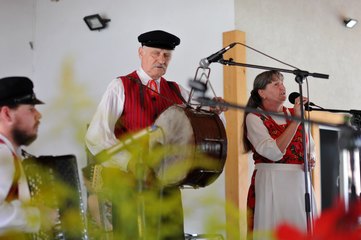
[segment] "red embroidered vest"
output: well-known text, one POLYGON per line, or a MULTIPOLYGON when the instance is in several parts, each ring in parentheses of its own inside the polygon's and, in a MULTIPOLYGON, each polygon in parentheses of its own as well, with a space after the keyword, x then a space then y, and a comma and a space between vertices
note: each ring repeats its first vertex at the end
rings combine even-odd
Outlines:
POLYGON ((160 95, 151 94, 151 90, 144 86, 135 71, 128 75, 120 77, 119 80, 123 83, 125 94, 125 99, 123 112, 121 116, 118 120, 114 132, 116 137, 118 138, 123 134, 127 132, 133 132, 147 127, 151 125, 161 113, 169 107, 175 104, 179 104, 183 103, 180 92, 179 86, 173 82, 166 81, 163 77, 160 81, 160 95))
MULTIPOLYGON (((283 158, 276 162, 268 159, 258 154, 252 145, 253 157, 255 164, 260 163, 275 163, 298 164, 303 164, 304 161, 303 154, 302 134, 302 126, 300 125, 297 130, 294 136, 286 150, 286 152, 283 157, 283 158)), ((275 139, 277 138, 283 133, 290 123, 288 119, 286 124, 278 125, 270 116, 266 116, 259 114, 255 115, 259 116, 268 130, 272 138, 275 139)), ((288 108, 292 116, 294 113, 294 109, 288 108)), ((283 106, 283 111, 286 116, 287 114, 287 109, 283 106)))
MULTIPOLYGON (((11 201, 19 198, 19 191, 18 182, 20 178, 20 162, 18 158, 14 152, 12 152, 12 154, 14 158, 14 162, 15 170, 13 178, 12 184, 8 193, 5 199, 5 200, 9 202, 11 201)), ((0 144, 4 144, 5 146, 5 142, 4 141, 0 139, 0 144)))

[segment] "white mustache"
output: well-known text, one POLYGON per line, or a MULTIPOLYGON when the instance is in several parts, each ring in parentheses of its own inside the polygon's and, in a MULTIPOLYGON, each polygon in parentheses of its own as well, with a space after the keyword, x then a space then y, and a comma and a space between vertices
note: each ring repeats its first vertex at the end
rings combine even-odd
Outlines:
POLYGON ((165 71, 166 67, 164 64, 156 64, 152 66, 158 68, 163 68, 165 71))

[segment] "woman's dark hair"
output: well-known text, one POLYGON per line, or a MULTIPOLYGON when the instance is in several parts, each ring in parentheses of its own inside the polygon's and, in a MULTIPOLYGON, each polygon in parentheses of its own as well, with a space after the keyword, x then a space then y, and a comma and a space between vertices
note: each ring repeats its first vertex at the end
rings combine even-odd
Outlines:
MULTIPOLYGON (((276 80, 277 79, 283 79, 283 76, 279 71, 273 70, 269 71, 266 71, 256 76, 256 77, 253 84, 253 90, 252 88, 251 94, 246 105, 247 108, 255 108, 262 107, 262 99, 258 92, 258 90, 263 89, 265 89, 268 84, 276 80), (275 75, 278 78, 274 78, 275 75)), ((249 113, 248 111, 245 111, 243 122, 243 140, 244 152, 246 153, 250 151, 251 149, 251 144, 249 141, 247 137, 246 118, 249 113)))

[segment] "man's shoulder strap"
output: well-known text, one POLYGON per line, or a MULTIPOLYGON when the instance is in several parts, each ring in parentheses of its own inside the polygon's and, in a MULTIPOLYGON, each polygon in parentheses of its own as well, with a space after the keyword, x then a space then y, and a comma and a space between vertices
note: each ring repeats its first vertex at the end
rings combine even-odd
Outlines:
POLYGON ((186 103, 186 101, 181 94, 180 89, 178 84, 172 81, 166 81, 165 79, 165 82, 167 82, 168 86, 172 89, 181 100, 184 103, 186 103))

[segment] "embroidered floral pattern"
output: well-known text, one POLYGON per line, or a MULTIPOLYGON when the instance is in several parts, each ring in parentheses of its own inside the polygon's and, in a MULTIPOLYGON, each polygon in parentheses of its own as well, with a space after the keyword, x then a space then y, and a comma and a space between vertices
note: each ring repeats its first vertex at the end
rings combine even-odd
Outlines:
MULTIPOLYGON (((282 159, 276 162, 275 163, 300 164, 303 164, 303 154, 302 133, 302 129, 301 124, 297 130, 294 137, 286 150, 286 152, 282 159)), ((286 124, 279 125, 269 116, 255 114, 259 116, 268 130, 270 135, 274 139, 278 138, 284 131, 290 123, 288 120, 286 124)), ((255 164, 260 163, 273 163, 275 162, 264 157, 259 154, 253 149, 254 154, 253 157, 255 164)), ((284 106, 283 111, 286 116, 287 114, 287 110, 284 106)), ((288 110, 293 114, 293 108, 288 110)))

